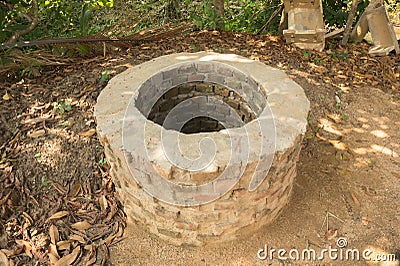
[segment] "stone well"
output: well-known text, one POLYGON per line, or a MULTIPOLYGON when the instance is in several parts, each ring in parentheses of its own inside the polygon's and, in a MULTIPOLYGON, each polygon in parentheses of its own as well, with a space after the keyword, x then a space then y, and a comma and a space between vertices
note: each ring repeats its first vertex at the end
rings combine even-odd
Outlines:
POLYGON ((281 71, 265 65, 260 62, 234 55, 201 52, 192 54, 176 54, 163 56, 130 68, 112 79, 100 95, 95 108, 98 134, 104 147, 118 195, 129 218, 145 224, 153 234, 174 244, 184 246, 231 240, 246 232, 257 229, 272 222, 289 200, 292 188, 302 141, 306 128, 309 103, 301 87, 281 71))

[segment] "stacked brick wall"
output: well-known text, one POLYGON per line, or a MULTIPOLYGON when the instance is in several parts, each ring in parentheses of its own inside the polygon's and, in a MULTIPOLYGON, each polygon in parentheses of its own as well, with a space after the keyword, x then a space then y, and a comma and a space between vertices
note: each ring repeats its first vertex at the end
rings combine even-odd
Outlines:
MULTIPOLYGON (((280 127, 276 134, 286 135, 278 139, 279 144, 270 167, 267 158, 262 157, 248 161, 246 168, 238 183, 226 193, 217 199, 206 204, 195 206, 181 206, 169 204, 152 197, 135 180, 135 173, 129 166, 133 162, 139 166, 141 162, 139 157, 132 157, 121 144, 122 132, 121 128, 109 129, 110 125, 122 125, 120 121, 125 111, 124 106, 115 107, 113 101, 102 100, 96 110, 100 140, 105 148, 105 154, 111 166, 110 172, 115 184, 117 193, 124 206, 126 213, 131 219, 146 225, 153 234, 176 245, 187 246, 196 246, 204 244, 232 240, 245 232, 249 232, 272 222, 288 202, 292 189, 306 121, 309 104, 300 87, 293 82, 285 80, 282 84, 290 86, 287 91, 281 94, 285 99, 273 99, 277 102, 296 102, 301 111, 294 117, 279 104, 272 103, 272 109, 278 117, 280 127), (250 181, 258 164, 267 166, 262 170, 266 177, 254 192, 248 190, 250 181), (288 126, 288 132, 282 126, 282 121, 297 121, 300 128, 293 131, 292 125, 288 126), (102 114, 101 108, 107 110, 110 114, 102 114), (305 116, 297 118, 300 113, 305 116)), ((157 126, 162 126, 167 115, 173 108, 183 102, 198 97, 204 97, 207 108, 214 103, 209 98, 214 98, 227 104, 245 124, 257 119, 267 105, 267 90, 261 69, 253 69, 260 79, 250 78, 248 69, 246 74, 239 69, 237 63, 234 68, 228 64, 211 61, 190 61, 161 69, 153 74, 139 86, 133 89, 138 91, 134 99, 135 107, 147 119, 155 122, 157 126)), ((221 122, 228 119, 233 113, 222 108, 215 113, 222 115, 214 119, 203 117, 191 120, 182 130, 183 133, 214 132, 224 128, 221 122)), ((171 168, 170 173, 161 168, 159 172, 164 178, 178 180, 182 176, 188 176, 194 186, 216 179, 226 168, 223 164, 211 171, 194 173, 181 169, 171 168)), ((105 89, 107 97, 124 100, 124 104, 130 103, 125 99, 126 89, 113 90, 112 86, 105 89)), ((214 192, 217 193, 226 186, 227 179, 218 179, 214 186, 214 192)), ((214 196, 206 193, 196 195, 198 201, 206 200, 214 196)), ((205 107, 195 102, 193 110, 205 107)), ((272 80, 280 74, 274 71, 270 75, 272 80)), ((137 67, 137 72, 145 71, 146 67, 137 67)), ((167 59, 160 59, 160 63, 170 62, 167 55, 167 59)), ((228 124, 228 127, 238 127, 243 125, 228 124)), ((180 55, 170 55, 175 61, 180 55)), ((251 136, 258 136, 257 132, 253 132, 251 136)), ((253 64, 262 68, 257 62, 253 64)), ((180 116, 172 118, 179 120, 180 116)))

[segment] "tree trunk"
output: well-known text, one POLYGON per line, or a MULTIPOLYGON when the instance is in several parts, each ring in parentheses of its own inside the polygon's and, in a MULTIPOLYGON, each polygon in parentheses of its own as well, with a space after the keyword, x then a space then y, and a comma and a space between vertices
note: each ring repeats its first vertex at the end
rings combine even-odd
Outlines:
POLYGON ((370 4, 367 7, 356 24, 349 38, 355 42, 361 42, 366 34, 367 34, 369 28, 368 25, 367 18, 365 14, 365 13, 373 9, 380 7, 380 6, 384 5, 384 0, 371 0, 370 4))
POLYGON ((278 28, 278 32, 281 36, 282 35, 284 30, 287 29, 288 29, 288 14, 285 9, 284 9, 282 13, 281 20, 278 28))
POLYGON ((178 0, 168 0, 165 6, 165 13, 164 22, 167 23, 174 20, 179 19, 181 18, 180 1, 178 0))
POLYGON ((349 13, 347 21, 343 38, 341 43, 343 44, 341 45, 346 45, 348 41, 351 31, 352 26, 356 11, 357 11, 358 3, 360 1, 356 0, 353 0, 352 3, 352 7, 350 13, 349 13))
POLYGON ((223 27, 224 23, 224 14, 225 16, 224 7, 224 0, 213 0, 213 5, 217 21, 217 26, 220 30, 223 27))
POLYGON ((28 14, 25 15, 31 23, 28 27, 22 30, 18 30, 13 33, 13 35, 3 44, 15 44, 20 37, 32 31, 37 25, 39 21, 38 14, 38 5, 37 0, 32 0, 32 4, 33 12, 32 16, 28 14))

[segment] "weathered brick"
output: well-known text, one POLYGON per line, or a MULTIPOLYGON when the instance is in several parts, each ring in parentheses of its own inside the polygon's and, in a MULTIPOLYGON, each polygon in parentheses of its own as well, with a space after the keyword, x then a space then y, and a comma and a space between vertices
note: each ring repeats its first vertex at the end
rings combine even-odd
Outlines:
POLYGON ((240 81, 245 82, 247 81, 248 77, 247 75, 240 71, 237 71, 237 70, 233 72, 233 74, 234 78, 240 81))
POLYGON ((214 89, 214 92, 218 95, 222 96, 223 97, 229 96, 229 92, 230 92, 228 88, 222 86, 218 86, 216 85, 214 89))
POLYGON ((195 73, 196 71, 195 65, 191 63, 189 64, 185 64, 181 65, 178 69, 178 73, 181 74, 181 73, 188 74, 195 73))
MULTIPOLYGON (((218 177, 218 172, 213 173, 205 172, 192 172, 194 173, 190 173, 190 180, 197 183, 198 184, 204 184, 209 182, 213 180, 218 177)), ((201 127, 207 126, 207 127, 211 125, 203 124, 206 121, 201 121, 201 127)), ((216 124, 213 125, 216 126, 216 124)))
POLYGON ((142 207, 143 206, 141 201, 137 198, 128 192, 125 193, 127 199, 129 199, 132 203, 133 204, 139 207, 142 207))
POLYGON ((208 202, 214 200, 219 197, 219 194, 197 194, 194 196, 194 200, 197 202, 208 202))
POLYGON ((208 73, 206 78, 205 81, 213 83, 222 84, 224 84, 225 77, 221 75, 213 73, 208 73))
POLYGON ((262 217, 268 215, 272 212, 270 209, 266 208, 259 211, 256 211, 253 216, 254 219, 259 219, 257 218, 262 217))
POLYGON ((179 94, 178 88, 176 87, 174 88, 173 88, 169 90, 167 90, 169 91, 165 93, 165 97, 168 99, 176 96, 179 94))
POLYGON ((219 210, 234 209, 235 205, 236 205, 235 201, 231 200, 227 201, 219 201, 215 202, 214 208, 215 210, 219 210))
POLYGON ((162 72, 163 78, 163 80, 171 79, 177 75, 178 73, 177 69, 175 68, 168 70, 162 72))
POLYGON ((217 68, 216 72, 221 75, 228 77, 234 76, 233 75, 233 69, 229 67, 222 65, 218 65, 217 68))
POLYGON ((194 90, 196 86, 192 84, 186 83, 184 84, 183 84, 179 86, 178 87, 179 94, 184 97, 189 97, 185 95, 188 94, 194 90))
POLYGON ((151 220, 156 220, 156 218, 155 214, 143 208, 142 210, 143 214, 151 220))
POLYGON ((217 193, 225 194, 227 192, 235 185, 237 180, 235 179, 221 179, 217 181, 216 182, 214 185, 214 191, 217 193))
POLYGON ((199 225, 197 224, 192 223, 188 222, 177 222, 173 225, 177 228, 185 230, 189 230, 194 231, 198 229, 199 225))
POLYGON ((161 228, 157 228, 158 232, 159 233, 166 236, 174 238, 181 238, 181 233, 179 232, 174 231, 161 228))
POLYGON ((242 89, 242 83, 232 78, 225 78, 224 84, 230 89, 233 90, 234 93, 229 94, 228 96, 234 96, 234 94, 241 94, 243 90, 242 89))
POLYGON ((201 241, 201 242, 206 243, 210 242, 215 241, 216 237, 213 233, 210 233, 206 234, 198 234, 196 238, 201 241))
POLYGON ((188 82, 189 82, 198 81, 196 82, 204 81, 205 79, 205 75, 203 74, 192 74, 188 76, 188 82))
POLYGON ((175 86, 188 82, 188 77, 189 76, 181 74, 183 75, 181 75, 172 77, 172 86, 175 86))
POLYGON ((154 211, 156 215, 160 216, 166 218, 164 219, 175 220, 177 217, 178 219, 178 212, 172 211, 165 209, 163 206, 157 205, 155 206, 154 207, 154 211))
POLYGON ((197 62, 199 63, 196 63, 197 72, 202 73, 209 73, 214 71, 214 65, 211 63, 201 62, 197 62))
POLYGON ((151 77, 151 81, 152 85, 154 85, 156 87, 160 86, 160 84, 164 81, 163 74, 160 72, 156 74, 151 77))
POLYGON ((199 213, 194 215, 195 220, 199 222, 199 223, 202 222, 202 223, 218 221, 220 216, 220 214, 215 212, 213 213, 199 213))

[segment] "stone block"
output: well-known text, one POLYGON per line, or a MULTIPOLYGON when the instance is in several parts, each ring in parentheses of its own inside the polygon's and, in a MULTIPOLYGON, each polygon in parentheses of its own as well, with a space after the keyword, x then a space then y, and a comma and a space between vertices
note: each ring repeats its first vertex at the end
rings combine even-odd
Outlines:
POLYGON ((221 75, 227 77, 232 77, 233 75, 233 71, 232 69, 222 65, 218 66, 217 65, 217 69, 216 72, 221 75))
POLYGON ((192 74, 196 73, 196 69, 194 64, 192 63, 188 64, 185 64, 181 65, 178 69, 178 74, 192 74))
POLYGON ((203 74, 192 74, 188 76, 188 82, 201 82, 205 80, 205 75, 203 74))
POLYGON ((224 84, 225 77, 221 75, 214 73, 209 73, 205 75, 207 76, 206 77, 205 81, 212 83, 223 84, 224 84))
POLYGON ((168 237, 175 238, 181 238, 181 233, 179 232, 174 231, 166 229, 161 228, 157 228, 158 233, 159 233, 168 237))
POLYGON ((398 55, 400 52, 399 45, 397 39, 393 26, 390 20, 385 5, 380 7, 366 12, 369 30, 371 33, 374 45, 369 51, 369 54, 375 56, 383 56, 387 55, 394 50, 398 55))
POLYGON ((198 62, 197 64, 196 62, 196 66, 197 72, 202 73, 210 73, 214 72, 214 65, 211 63, 202 62, 198 62))
POLYGON ((322 1, 291 1, 285 1, 285 8, 288 15, 288 29, 283 31, 287 43, 292 43, 301 49, 312 49, 322 51, 325 45, 325 33, 322 6, 322 1))

